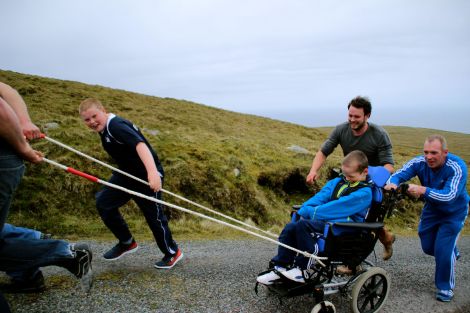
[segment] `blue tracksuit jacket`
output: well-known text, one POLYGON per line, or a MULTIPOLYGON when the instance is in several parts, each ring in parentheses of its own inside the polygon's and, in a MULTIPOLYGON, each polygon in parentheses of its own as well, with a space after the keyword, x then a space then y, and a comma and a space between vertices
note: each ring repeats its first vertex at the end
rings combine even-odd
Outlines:
POLYGON ((438 289, 446 290, 453 289, 455 285, 454 276, 455 252, 456 241, 465 221, 468 211, 469 197, 466 190, 467 176, 467 168, 465 162, 458 156, 448 153, 446 161, 440 169, 433 171, 427 164, 424 156, 419 156, 406 163, 403 167, 390 177, 388 182, 398 185, 416 176, 420 179, 421 185, 427 187, 424 196, 425 204, 422 211, 418 230, 423 250, 426 254, 435 256, 436 264, 435 282, 438 289))
POLYGON ((466 190, 467 178, 467 167, 462 159, 455 155, 448 153, 447 159, 443 167, 434 172, 427 164, 424 156, 419 156, 406 163, 403 167, 390 177, 388 182, 393 183, 397 185, 410 179, 417 176, 423 186, 427 187, 424 195, 425 201, 425 205, 423 209, 422 215, 431 215, 445 219, 460 220, 466 216, 468 207, 469 197, 466 190))

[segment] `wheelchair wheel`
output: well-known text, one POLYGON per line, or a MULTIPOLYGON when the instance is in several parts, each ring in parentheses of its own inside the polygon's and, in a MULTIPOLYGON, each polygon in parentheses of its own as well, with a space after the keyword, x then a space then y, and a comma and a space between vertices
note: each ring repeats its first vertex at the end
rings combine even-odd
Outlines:
POLYGON ((390 288, 390 278, 384 269, 377 267, 372 267, 358 277, 352 289, 351 296, 351 308, 354 313, 373 313, 378 311, 383 305, 387 299, 390 288))
POLYGON ((317 303, 313 308, 311 312, 312 313, 334 313, 336 312, 335 307, 331 302, 327 301, 324 301, 317 303))

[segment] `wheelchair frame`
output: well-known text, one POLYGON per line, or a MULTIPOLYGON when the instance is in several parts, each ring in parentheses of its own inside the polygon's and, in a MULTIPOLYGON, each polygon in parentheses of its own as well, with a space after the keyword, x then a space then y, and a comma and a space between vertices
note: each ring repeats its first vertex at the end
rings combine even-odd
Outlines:
MULTIPOLYGON (((374 266, 367 258, 374 250, 378 237, 377 232, 384 226, 383 219, 390 216, 396 204, 401 198, 402 192, 393 190, 391 191, 384 191, 382 201, 373 205, 364 223, 327 223, 329 227, 324 250, 319 256, 326 256, 328 260, 323 260, 325 267, 317 264, 311 269, 304 271, 305 283, 297 283, 279 274, 280 278, 271 285, 265 285, 269 290, 278 296, 282 304, 282 298, 289 298, 306 294, 310 294, 314 297, 316 305, 312 309, 311 313, 332 313, 336 312, 334 305, 330 302, 325 300, 325 296, 339 293, 344 297, 349 297, 351 301, 350 306, 353 313, 374 313, 380 310, 384 304, 389 294, 391 283, 390 275, 382 268, 374 266), (344 265, 352 269, 352 275, 348 276, 335 273, 338 265, 344 265), (354 230, 340 235, 334 235, 335 228, 354 230), (357 270, 358 265, 363 265, 361 269, 357 270)), ((274 270, 273 264, 269 264, 268 270, 259 274, 259 276, 274 270)), ((258 293, 258 281, 255 287, 255 292, 258 293)), ((406 186, 402 186, 401 190, 406 190, 406 186)))

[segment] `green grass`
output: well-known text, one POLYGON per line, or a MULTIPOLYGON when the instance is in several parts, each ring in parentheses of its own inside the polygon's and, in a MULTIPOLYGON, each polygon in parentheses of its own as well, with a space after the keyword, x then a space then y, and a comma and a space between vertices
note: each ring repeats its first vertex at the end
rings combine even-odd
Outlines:
MULTIPOLYGON (((263 228, 278 232, 288 220, 291 205, 305 201, 324 183, 329 168, 339 166, 342 157, 339 149, 329 158, 322 170, 321 180, 314 186, 307 186, 304 182, 314 155, 331 128, 310 128, 270 119, 227 111, 182 100, 155 97, 97 86, 21 74, 8 71, 0 71, 0 80, 16 88, 25 99, 33 120, 48 136, 108 163, 113 164, 101 147, 98 135, 90 131, 78 118, 78 105, 84 98, 93 97, 100 99, 108 110, 130 120, 140 127, 161 158, 166 172, 165 189, 184 196, 194 201, 244 221, 250 221, 263 228), (310 154, 297 154, 287 149, 291 144, 309 149, 310 154), (50 122, 58 123, 59 129, 46 129, 50 122), (240 175, 233 174, 236 168, 240 175)), ((70 238, 112 238, 95 210, 94 195, 101 187, 44 163, 39 165, 27 165, 27 171, 12 206, 10 221, 15 224, 31 227, 70 238)), ((430 133, 442 133, 447 137, 451 150, 465 159, 470 160, 470 135, 404 127, 386 127, 392 137, 397 166, 420 152, 423 139, 430 133)), ((236 236, 240 233, 169 208, 172 229, 177 238, 215 238, 236 236)), ((109 170, 44 140, 33 143, 35 148, 45 153, 48 158, 105 179, 111 175, 109 170)), ((399 214, 386 223, 398 231, 415 230, 420 208, 415 205, 409 210, 400 207, 399 214)), ((132 203, 122 210, 135 236, 152 237, 139 210, 132 203)), ((184 203, 167 195, 164 200, 187 207, 184 203)))

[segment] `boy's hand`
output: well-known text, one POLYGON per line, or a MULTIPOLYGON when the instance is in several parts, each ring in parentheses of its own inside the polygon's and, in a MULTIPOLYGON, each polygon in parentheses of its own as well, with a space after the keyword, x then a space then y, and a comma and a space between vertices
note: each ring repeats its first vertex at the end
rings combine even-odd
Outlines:
POLYGON ((161 190, 162 186, 161 178, 158 172, 153 172, 153 171, 148 174, 148 182, 151 189, 155 192, 157 192, 161 190))
POLYGON ((143 142, 139 142, 136 146, 136 151, 145 167, 147 172, 148 178, 148 182, 151 189, 155 192, 160 191, 162 187, 162 183, 160 175, 158 171, 153 157, 147 145, 143 142))

